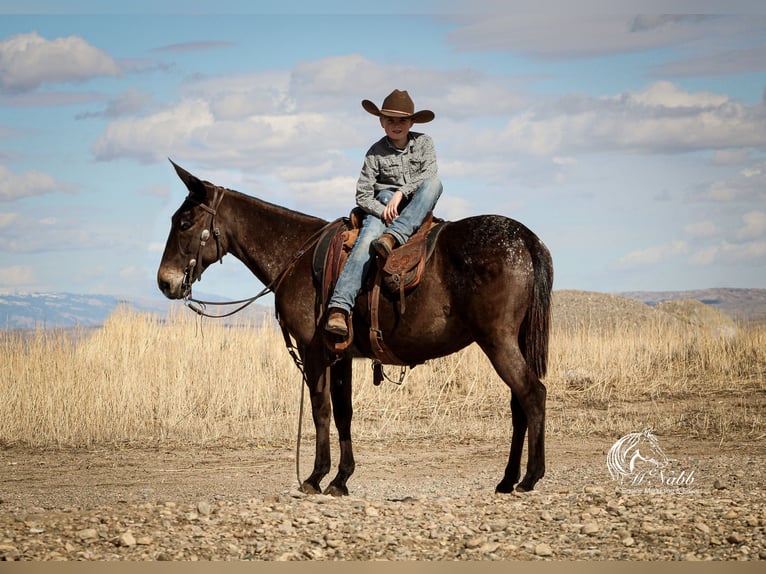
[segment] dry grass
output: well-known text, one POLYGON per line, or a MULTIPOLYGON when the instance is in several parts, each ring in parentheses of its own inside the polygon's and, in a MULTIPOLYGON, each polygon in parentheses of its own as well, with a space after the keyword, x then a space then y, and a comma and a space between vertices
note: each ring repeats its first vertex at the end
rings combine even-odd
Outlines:
MULTIPOLYGON (((41 330, 26 336, 8 333, 1 339, 3 384, 0 393, 0 446, 17 444, 42 447, 179 442, 198 444, 246 441, 256 444, 290 444, 295 440, 301 376, 288 355, 279 332, 272 325, 228 327, 214 321, 201 322, 183 309, 166 321, 122 308, 94 333, 64 333, 41 330)), ((620 435, 647 427, 666 433, 725 441, 763 438, 766 382, 766 326, 755 326, 724 336, 701 328, 664 321, 648 321, 637 325, 590 328, 553 325, 548 379, 548 435, 620 435)), ((386 383, 380 387, 372 386, 369 360, 355 362, 355 436, 364 439, 414 439, 441 435, 455 441, 480 437, 506 440, 510 432, 509 393, 478 348, 471 346, 462 352, 415 368, 401 387, 386 383)), ((308 412, 303 434, 310 440, 313 431, 308 412)))

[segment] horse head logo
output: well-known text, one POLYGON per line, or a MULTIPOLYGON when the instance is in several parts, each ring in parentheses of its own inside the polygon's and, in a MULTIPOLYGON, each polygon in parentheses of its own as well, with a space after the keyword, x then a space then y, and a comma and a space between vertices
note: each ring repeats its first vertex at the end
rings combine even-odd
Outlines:
POLYGON ((618 440, 610 449, 607 456, 607 467, 612 480, 620 480, 621 485, 628 479, 630 484, 637 485, 641 484, 646 476, 655 471, 664 468, 669 464, 669 460, 660 447, 656 437, 650 428, 638 433, 631 433, 618 440))

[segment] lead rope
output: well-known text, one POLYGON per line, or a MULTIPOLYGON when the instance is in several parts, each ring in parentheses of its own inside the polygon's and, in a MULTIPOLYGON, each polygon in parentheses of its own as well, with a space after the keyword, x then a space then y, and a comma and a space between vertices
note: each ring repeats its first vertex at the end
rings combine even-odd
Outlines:
POLYGON ((299 408, 298 426, 297 430, 296 451, 295 459, 296 461, 296 476, 299 489, 302 487, 302 482, 300 474, 300 452, 302 432, 302 427, 304 404, 305 390, 306 386, 302 380, 301 382, 301 390, 299 408))
MULTIPOLYGON (((249 298, 231 302, 215 302, 198 300, 192 297, 191 290, 191 285, 194 281, 193 276, 193 265, 186 269, 184 280, 189 280, 189 290, 184 299, 185 305, 201 317, 216 318, 225 318, 237 313, 270 292, 276 293, 283 281, 292 271, 295 265, 308 249, 312 247, 317 243, 324 232, 344 218, 339 218, 326 224, 311 236, 293 255, 292 259, 288 265, 274 280, 255 296, 249 298), (237 305, 241 305, 229 313, 218 315, 213 315, 206 312, 207 305, 237 305)), ((302 361, 281 318, 277 315, 277 319, 280 325, 288 351, 302 375, 296 447, 296 476, 300 487, 302 483, 300 476, 300 453, 305 394, 305 388, 309 385, 302 361)), ((194 201, 202 208, 213 216, 210 227, 214 227, 214 220, 218 206, 222 201, 225 189, 215 201, 217 209, 212 209, 204 204, 194 201)), ((221 232, 216 228, 213 228, 218 250, 218 238, 221 232)), ((200 252, 207 240, 210 236, 201 238, 200 252)), ((325 383, 329 380, 329 366, 328 368, 325 383)), ((220 261, 223 257, 218 253, 220 261)))
POLYGON ((278 320, 287 349, 295 364, 301 373, 302 377, 300 384, 301 388, 298 419, 296 445, 296 477, 300 488, 303 483, 300 476, 300 453, 302 437, 302 426, 304 410, 305 394, 305 390, 308 385, 308 382, 304 367, 303 361, 300 357, 295 346, 283 321, 278 316, 278 320))

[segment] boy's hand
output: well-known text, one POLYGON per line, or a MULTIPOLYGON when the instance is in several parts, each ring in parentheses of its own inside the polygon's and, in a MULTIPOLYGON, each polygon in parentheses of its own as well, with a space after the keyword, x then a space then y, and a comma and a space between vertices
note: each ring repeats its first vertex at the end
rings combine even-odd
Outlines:
POLYGON ((402 192, 396 191, 389 202, 385 207, 383 214, 383 220, 387 225, 391 225, 395 219, 399 216, 398 207, 403 198, 402 192))

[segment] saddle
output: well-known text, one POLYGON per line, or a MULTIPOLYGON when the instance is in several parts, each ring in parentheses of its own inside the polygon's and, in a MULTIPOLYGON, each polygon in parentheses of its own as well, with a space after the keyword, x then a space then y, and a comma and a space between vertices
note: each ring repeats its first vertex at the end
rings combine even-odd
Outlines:
MULTIPOLYGON (((399 313, 404 314, 406 310, 406 295, 418 286, 421 281, 426 263, 433 252, 436 240, 444 221, 429 213, 421 225, 405 244, 394 249, 381 267, 379 258, 375 258, 375 270, 371 275, 372 282, 366 286, 370 321, 370 339, 373 352, 378 361, 388 364, 405 364, 389 351, 383 342, 382 333, 379 327, 379 305, 381 290, 389 296, 397 296, 399 303, 399 313)), ((351 250, 358 237, 365 214, 360 208, 355 208, 348 217, 340 220, 325 233, 318 243, 314 255, 313 264, 314 274, 320 288, 318 293, 316 315, 318 324, 323 318, 326 305, 351 250)), ((345 341, 330 344, 331 351, 338 353, 346 349, 354 339, 352 326, 349 320, 349 334, 345 341)))

